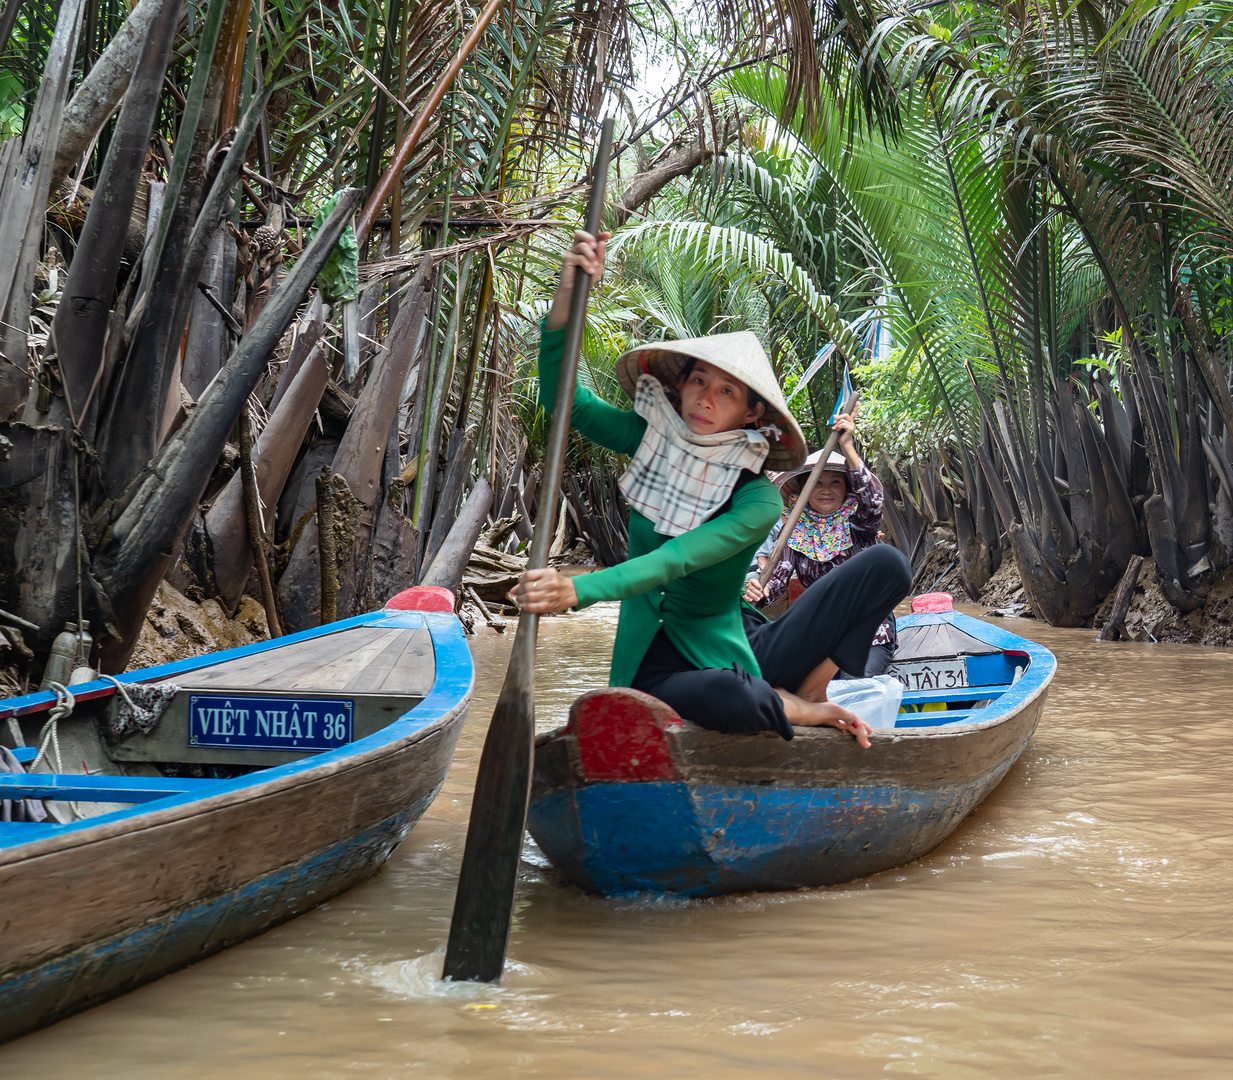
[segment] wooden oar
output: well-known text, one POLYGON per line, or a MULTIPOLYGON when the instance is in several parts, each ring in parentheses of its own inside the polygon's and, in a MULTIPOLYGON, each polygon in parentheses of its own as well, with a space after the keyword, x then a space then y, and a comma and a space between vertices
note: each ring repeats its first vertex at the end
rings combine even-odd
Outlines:
MULTIPOLYGON (((764 588, 782 558, 792 532, 799 519, 817 481, 838 441, 839 433, 833 429, 821 452, 817 461, 812 468, 776 541, 771 555, 759 576, 759 587, 764 588)), ((842 412, 851 416, 859 405, 859 392, 853 392, 844 405, 842 412)))
MULTIPOLYGON (((498 982, 502 972, 508 940, 520 854, 529 800, 534 737, 534 664, 538 616, 524 611, 520 616, 505 680, 487 733, 479 767, 442 977, 458 981, 498 982)), ((558 384, 540 493, 540 505, 529 554, 528 569, 545 568, 557 516, 556 511, 573 401, 590 279, 582 268, 577 268, 563 347, 558 384)), ((598 236, 612 139, 613 120, 605 119, 593 169, 585 230, 598 236)))

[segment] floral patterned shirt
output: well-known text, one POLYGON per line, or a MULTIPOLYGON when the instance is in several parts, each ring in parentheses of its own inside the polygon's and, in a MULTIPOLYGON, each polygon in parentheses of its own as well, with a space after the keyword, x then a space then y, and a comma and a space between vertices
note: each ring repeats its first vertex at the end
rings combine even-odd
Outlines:
MULTIPOLYGON (((878 478, 862 463, 860 470, 847 470, 847 477, 850 493, 856 498, 858 506, 849 519, 852 547, 825 562, 817 562, 789 546, 768 581, 765 596, 756 606, 762 608, 775 601, 785 592, 794 573, 802 585, 806 588, 859 552, 876 544, 883 517, 884 490, 878 478)), ((893 613, 879 626, 871 644, 897 646, 897 634, 893 613)))

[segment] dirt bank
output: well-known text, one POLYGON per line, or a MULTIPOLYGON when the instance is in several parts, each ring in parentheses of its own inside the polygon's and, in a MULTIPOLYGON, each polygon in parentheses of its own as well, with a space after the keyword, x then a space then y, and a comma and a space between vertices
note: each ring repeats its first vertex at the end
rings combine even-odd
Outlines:
POLYGON ((221 606, 211 598, 196 604, 163 580, 148 612, 132 657, 128 665, 129 670, 196 656, 213 651, 238 647, 269 638, 265 610, 258 601, 247 595, 243 596, 233 618, 228 618, 221 606))
MULTIPOLYGON (((1127 633, 1132 640, 1228 646, 1233 643, 1233 567, 1226 569, 1210 584, 1204 606, 1190 613, 1179 613, 1164 597, 1157 582, 1154 561, 1149 558, 1144 561, 1133 601, 1125 623, 1127 633)), ((913 592, 949 591, 959 602, 970 602, 959 573, 954 543, 942 537, 935 541, 916 572, 913 592)), ((982 591, 978 603, 988 609, 1015 609, 1027 602, 1016 565, 1009 553, 1005 553, 1001 566, 982 591)), ((1091 625, 1097 627, 1105 625, 1112 599, 1111 595, 1102 604, 1091 625)), ((1032 617, 1030 608, 1024 607, 1022 615, 1032 617)))
MULTIPOLYGON (((215 600, 206 600, 198 605, 163 580, 147 614, 128 670, 179 660, 217 650, 233 648, 266 639, 269 632, 262 604, 247 595, 243 597, 234 617, 230 619, 215 600)), ((14 643, 0 636, 0 696, 16 696, 36 689, 41 675, 41 659, 32 671, 14 643)))

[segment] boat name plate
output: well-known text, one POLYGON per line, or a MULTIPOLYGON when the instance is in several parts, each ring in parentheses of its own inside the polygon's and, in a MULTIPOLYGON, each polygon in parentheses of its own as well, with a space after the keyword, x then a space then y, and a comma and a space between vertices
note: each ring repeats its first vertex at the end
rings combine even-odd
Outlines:
POLYGON ((330 750, 348 743, 353 739, 354 700, 348 699, 330 699, 191 694, 189 698, 189 744, 193 746, 239 749, 321 751, 330 750))
POLYGON ((966 657, 959 658, 917 661, 907 661, 892 665, 888 673, 897 677, 907 691, 956 689, 969 686, 966 657))

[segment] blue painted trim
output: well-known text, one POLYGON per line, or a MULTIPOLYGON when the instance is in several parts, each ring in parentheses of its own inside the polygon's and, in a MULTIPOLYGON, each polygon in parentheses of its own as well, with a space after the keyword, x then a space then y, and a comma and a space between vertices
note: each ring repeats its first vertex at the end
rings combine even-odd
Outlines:
POLYGON ((983 718, 983 710, 949 710, 914 714, 900 714, 894 726, 896 730, 907 728, 913 728, 936 727, 960 723, 965 721, 978 722, 983 718))
MULTIPOLYGON (((967 715, 966 722, 957 716, 941 722, 953 726, 978 724, 989 725, 999 722, 1023 707, 1045 688, 1056 670, 1056 659, 1048 649, 997 626, 958 612, 946 612, 933 614, 912 614, 899 618, 899 628, 928 625, 950 624, 985 643, 1007 652, 1025 654, 1028 661, 1026 670, 1018 680, 988 706, 967 715)), ((911 715, 912 727, 939 726, 926 720, 931 713, 911 715)), ((915 699, 905 693, 905 701, 912 704, 915 699)), ((960 694, 969 693, 973 688, 961 689, 960 694)), ((952 700, 964 700, 952 692, 952 700)), ((943 716, 940 712, 931 715, 936 718, 943 716)))
MULTIPOLYGON (((324 636, 353 627, 369 625, 381 625, 393 628, 418 628, 424 625, 425 613, 397 611, 377 611, 363 614, 277 638, 146 668, 116 676, 119 682, 126 684, 149 681, 217 665, 227 661, 260 654, 283 646, 324 636)), ((50 707, 56 700, 55 692, 45 691, 0 701, 0 720, 50 707)), ((101 679, 75 685, 71 689, 77 700, 87 700, 116 693, 111 681, 101 679)))
POLYGON ((1016 653, 999 652, 988 654, 967 656, 966 665, 969 685, 978 687, 1013 682, 1017 669, 1026 667, 1027 661, 1016 653))
POLYGON ((567 879, 608 896, 644 891, 692 896, 834 884, 909 862, 945 839, 1009 770, 1017 752, 984 774, 964 782, 917 789, 890 784, 819 787, 668 781, 595 783, 579 789, 560 789, 532 802, 529 821, 532 835, 567 879))
POLYGON ((973 701, 994 698, 1010 689, 1012 684, 1004 683, 938 690, 904 691, 902 705, 915 705, 927 703, 969 700, 973 701))
MULTIPOLYGON (((447 715, 472 690, 474 668, 461 623, 453 614, 409 612, 376 612, 274 640, 274 646, 307 639, 350 626, 385 625, 397 628, 428 628, 433 640, 436 676, 430 692, 419 704, 378 732, 336 749, 229 780, 204 781, 191 793, 167 796, 156 801, 63 825, 39 825, 37 835, 21 841, 0 833, 0 846, 6 847, 55 834, 75 832, 150 812, 185 805, 213 795, 262 786, 268 782, 305 773, 321 765, 340 761, 412 736, 447 715)), ((270 643, 255 645, 134 672, 118 677, 123 681, 139 681, 183 664, 202 667, 269 649, 270 643)), ((0 718, 12 714, 14 702, 50 696, 46 694, 0 702, 0 718)), ((100 683, 110 691, 115 689, 108 683, 100 683)))
POLYGON ((173 795, 191 792, 203 786, 212 786, 216 781, 192 778, 146 777, 33 773, 29 774, 0 774, 0 799, 50 799, 85 801, 143 803, 173 795))
POLYGON ((33 839, 40 839, 48 835, 48 827, 54 827, 54 823, 19 821, 21 822, 0 822, 0 846, 4 846, 9 843, 15 844, 28 842, 33 839))
POLYGON ((996 703, 996 699, 991 705, 978 708, 965 708, 950 710, 936 710, 918 713, 901 714, 899 719, 914 722, 918 720, 932 720, 940 722, 948 722, 971 715, 978 718, 989 708, 996 703))
POLYGON ((22 746, 11 751, 15 759, 20 763, 24 765, 29 763, 35 760, 38 752, 36 747, 32 746, 22 746))

